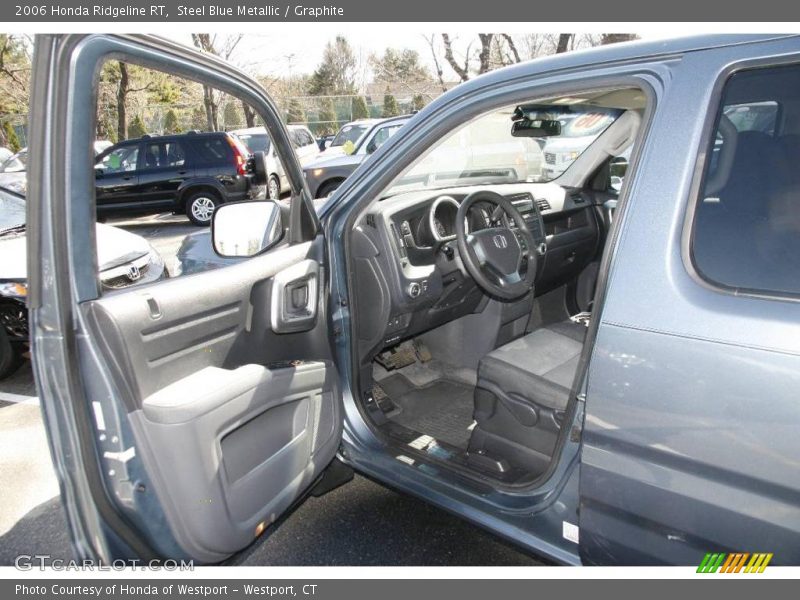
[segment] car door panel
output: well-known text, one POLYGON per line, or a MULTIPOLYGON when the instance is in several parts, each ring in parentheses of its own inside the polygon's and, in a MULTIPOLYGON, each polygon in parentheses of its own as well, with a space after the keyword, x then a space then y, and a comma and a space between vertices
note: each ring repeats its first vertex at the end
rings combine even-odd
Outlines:
POLYGON ((113 368, 116 381, 126 381, 124 394, 138 448, 145 449, 143 459, 183 549, 198 560, 217 562, 250 543, 258 526, 286 509, 334 457, 341 429, 340 402, 324 318, 315 318, 326 307, 322 287, 313 286, 314 299, 309 298, 306 319, 287 333, 277 333, 272 324, 279 321, 274 311, 285 312, 284 302, 292 303, 291 284, 307 282, 310 274, 319 279, 321 269, 314 255, 320 251, 321 241, 290 246, 222 269, 102 297, 83 306, 104 357, 113 368), (198 299, 187 304, 186 297, 198 299))

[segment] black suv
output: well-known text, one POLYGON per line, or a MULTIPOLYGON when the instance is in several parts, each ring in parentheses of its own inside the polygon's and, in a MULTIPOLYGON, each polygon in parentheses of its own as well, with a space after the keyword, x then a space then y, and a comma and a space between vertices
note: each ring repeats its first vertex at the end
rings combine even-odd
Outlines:
POLYGON ((124 141, 110 147, 98 156, 95 163, 97 212, 99 217, 124 214, 142 214, 169 211, 186 214, 196 226, 209 225, 215 207, 224 202, 239 201, 257 197, 263 190, 255 175, 255 162, 244 145, 233 136, 223 132, 189 132, 175 135, 150 136, 124 141))

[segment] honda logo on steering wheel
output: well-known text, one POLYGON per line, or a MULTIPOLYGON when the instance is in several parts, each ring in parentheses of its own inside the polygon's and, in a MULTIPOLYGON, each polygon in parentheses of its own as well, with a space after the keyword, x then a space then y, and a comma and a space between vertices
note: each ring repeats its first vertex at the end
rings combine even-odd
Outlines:
POLYGON ((508 243, 504 235, 498 234, 493 237, 494 245, 499 249, 504 249, 508 247, 508 243))

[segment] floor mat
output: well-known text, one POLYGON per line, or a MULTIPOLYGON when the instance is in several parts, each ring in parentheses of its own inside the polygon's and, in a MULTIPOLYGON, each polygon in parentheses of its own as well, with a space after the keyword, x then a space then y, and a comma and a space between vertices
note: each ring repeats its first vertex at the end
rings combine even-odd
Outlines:
POLYGON ((403 375, 395 374, 381 381, 381 386, 386 393, 400 409, 393 414, 387 415, 391 420, 417 432, 428 435, 463 449, 467 448, 470 435, 470 428, 473 422, 473 400, 474 388, 463 383, 445 379, 440 379, 422 387, 416 387, 403 375))

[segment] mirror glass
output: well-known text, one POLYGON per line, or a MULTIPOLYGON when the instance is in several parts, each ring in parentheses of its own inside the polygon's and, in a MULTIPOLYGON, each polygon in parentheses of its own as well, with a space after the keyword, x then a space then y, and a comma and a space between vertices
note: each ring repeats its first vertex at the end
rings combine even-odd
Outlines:
POLYGON ((246 257, 255 255, 275 245, 283 234, 280 208, 274 201, 248 201, 221 205, 216 210, 213 217, 212 228, 213 246, 216 253, 223 257, 246 257))

